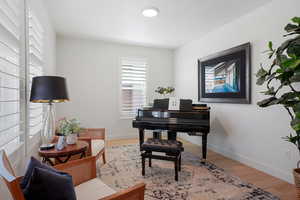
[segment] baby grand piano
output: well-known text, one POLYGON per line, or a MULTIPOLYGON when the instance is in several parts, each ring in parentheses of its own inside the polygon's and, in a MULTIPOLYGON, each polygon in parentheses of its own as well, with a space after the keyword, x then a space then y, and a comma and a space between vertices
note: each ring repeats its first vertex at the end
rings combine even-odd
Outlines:
MULTIPOLYGON (((205 162, 207 151, 207 136, 210 130, 210 108, 203 106, 201 107, 197 106, 193 106, 191 100, 180 100, 180 110, 177 111, 173 110, 168 110, 168 102, 167 98, 162 100, 154 100, 154 106, 150 108, 144 108, 138 110, 136 118, 132 122, 133 127, 139 129, 139 137, 140 147, 144 142, 144 130, 153 130, 155 134, 155 132, 159 132, 160 130, 164 130, 168 131, 168 139, 176 139, 177 132, 181 132, 186 133, 193 136, 202 136, 202 157, 205 162)), ((153 134, 155 138, 158 135, 153 134)))

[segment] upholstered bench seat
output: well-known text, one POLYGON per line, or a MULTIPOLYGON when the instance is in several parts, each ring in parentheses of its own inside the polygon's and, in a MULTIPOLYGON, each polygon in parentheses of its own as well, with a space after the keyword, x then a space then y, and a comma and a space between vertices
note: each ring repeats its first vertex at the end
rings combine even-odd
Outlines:
POLYGON ((104 149, 105 145, 105 144, 104 140, 100 139, 93 139, 92 141, 91 139, 91 143, 92 149, 91 147, 92 153, 91 151, 92 155, 93 156, 97 156, 99 152, 100 152, 104 149))
POLYGON ((152 163, 151 159, 165 160, 169 161, 173 161, 175 165, 175 180, 178 181, 178 171, 181 171, 181 152, 184 151, 183 145, 180 141, 172 140, 167 140, 156 138, 150 138, 145 142, 141 145, 142 157, 142 175, 145 176, 145 159, 148 158, 149 160, 149 167, 151 167, 152 163), (152 153, 155 152, 165 153, 165 157, 164 155, 157 155, 152 153))
POLYGON ((90 180, 79 185, 75 187, 75 189, 77 200, 98 200, 100 199, 116 193, 116 191, 115 191, 105 184, 98 178, 93 178, 95 179, 90 180))
POLYGON ((156 139, 151 138, 142 144, 142 150, 147 151, 162 152, 169 153, 173 153, 177 154, 183 151, 184 151, 184 149, 182 143, 179 141, 174 140, 170 140, 156 139))

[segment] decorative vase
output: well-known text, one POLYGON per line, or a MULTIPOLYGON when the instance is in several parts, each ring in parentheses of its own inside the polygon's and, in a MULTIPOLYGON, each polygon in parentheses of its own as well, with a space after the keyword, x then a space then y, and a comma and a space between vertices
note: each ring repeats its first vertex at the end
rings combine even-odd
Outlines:
POLYGON ((297 168, 293 170, 294 179, 295 183, 296 191, 296 196, 297 198, 295 199, 300 200, 300 168, 297 168))
POLYGON ((65 142, 66 139, 65 136, 60 136, 59 135, 58 140, 56 147, 57 150, 61 150, 64 149, 65 145, 66 145, 65 142))
POLYGON ((76 144, 77 140, 77 134, 73 133, 74 134, 70 134, 66 136, 66 143, 69 145, 76 144))

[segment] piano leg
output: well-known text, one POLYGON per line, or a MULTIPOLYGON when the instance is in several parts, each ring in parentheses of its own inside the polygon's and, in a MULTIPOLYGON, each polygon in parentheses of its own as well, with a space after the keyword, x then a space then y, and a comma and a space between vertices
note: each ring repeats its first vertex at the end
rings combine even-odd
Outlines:
POLYGON ((141 146, 144 142, 144 129, 139 129, 139 137, 140 149, 141 151, 141 146))
POLYGON ((176 140, 177 138, 177 132, 173 131, 168 131, 168 140, 176 140))
POLYGON ((200 162, 205 162, 206 161, 207 151, 207 133, 203 133, 202 138, 202 161, 200 162))

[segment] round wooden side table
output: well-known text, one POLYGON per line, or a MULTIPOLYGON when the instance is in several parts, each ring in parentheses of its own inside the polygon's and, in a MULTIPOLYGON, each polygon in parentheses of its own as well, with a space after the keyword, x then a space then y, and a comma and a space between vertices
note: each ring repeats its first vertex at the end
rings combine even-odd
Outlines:
POLYGON ((57 148, 46 150, 39 150, 39 154, 42 158, 42 162, 44 163, 48 163, 47 162, 51 165, 54 166, 56 162, 55 161, 60 164, 60 163, 64 163, 68 162, 71 157, 75 155, 80 155, 80 158, 82 158, 86 156, 86 152, 88 148, 89 144, 87 142, 83 141, 77 141, 77 143, 73 145, 67 145, 64 149, 60 150, 55 149, 57 148), (50 159, 54 159, 55 160, 54 162, 50 159))

